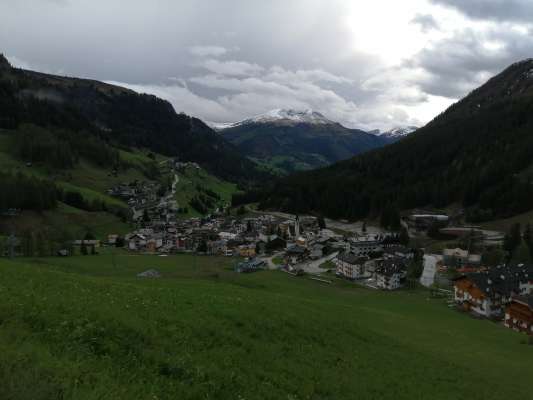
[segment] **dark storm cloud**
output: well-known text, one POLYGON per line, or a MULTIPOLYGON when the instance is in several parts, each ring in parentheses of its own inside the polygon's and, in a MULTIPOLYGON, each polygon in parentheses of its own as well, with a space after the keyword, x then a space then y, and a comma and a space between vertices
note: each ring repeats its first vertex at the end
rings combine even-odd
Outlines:
POLYGON ((453 35, 435 42, 432 46, 424 49, 404 65, 405 68, 414 69, 420 69, 424 72, 418 77, 414 81, 425 93, 453 98, 459 98, 465 95, 471 90, 483 83, 490 77, 500 72, 510 64, 529 57, 533 56, 533 37, 516 31, 506 26, 497 26, 480 32, 472 29, 459 30, 453 35))
MULTIPOLYGON (((213 121, 233 121, 279 107, 316 108, 329 117, 350 126, 379 127, 389 124, 416 124, 416 106, 429 104, 432 96, 443 96, 450 99, 436 103, 440 106, 465 94, 487 77, 532 52, 530 35, 526 28, 507 25, 459 28, 441 20, 442 12, 452 13, 451 6, 475 18, 525 20, 529 9, 526 2, 511 0, 516 9, 504 11, 503 2, 495 2, 486 10, 479 1, 428 0, 447 9, 419 0, 418 14, 407 15, 398 26, 372 30, 373 24, 380 24, 379 15, 387 0, 376 0, 371 4, 357 0, 150 0, 0 0, 0 52, 7 54, 16 66, 48 72, 116 82, 142 92, 154 93, 171 101, 176 109, 213 121), (398 29, 413 29, 412 23, 421 27, 417 32, 424 37, 421 50, 396 61, 386 54, 391 47, 398 29), (372 24, 362 30, 348 16, 365 12, 370 7, 374 10, 372 24), (360 48, 357 43, 368 44, 360 48)), ((432 116, 425 113, 424 122, 432 116)), ((435 114, 442 110, 433 108, 435 114)))
POLYGON ((359 92, 358 102, 364 102, 366 94, 354 88, 352 82, 363 79, 375 68, 377 59, 349 48, 352 33, 339 20, 345 14, 346 2, 342 0, 322 1, 318 0, 268 1, 233 0, 223 1, 191 0, 180 1, 158 0, 148 2, 139 0, 125 2, 117 0, 83 2, 72 0, 12 0, 0 3, 2 51, 14 58, 20 66, 50 72, 120 82, 170 98, 177 109, 215 120, 244 118, 249 113, 257 113, 279 107, 315 107, 338 118, 355 115, 355 98, 344 98, 359 92), (237 84, 242 92, 233 92, 225 87, 237 84), (343 94, 335 94, 335 85, 343 94))
POLYGON ((324 1, 302 0, 289 1, 273 0, 268 2, 244 0, 217 1, 195 0, 176 1, 166 0, 145 1, 135 0, 126 2, 117 0, 98 1, 52 0, 0 1, 0 13, 2 20, 0 31, 4 51, 30 63, 61 65, 62 70, 93 77, 147 83, 190 72, 189 58, 209 54, 204 51, 218 52, 218 56, 229 55, 223 51, 236 53, 235 47, 239 48, 239 61, 268 66, 277 64, 294 69, 322 67, 337 73, 354 73, 351 62, 358 61, 360 71, 370 68, 372 61, 362 56, 347 55, 346 43, 349 39, 344 27, 339 27, 338 20, 344 6, 341 1, 324 1))
POLYGON ((433 3, 453 7, 470 17, 483 20, 514 21, 529 23, 533 22, 533 1, 529 0, 431 0, 433 3))

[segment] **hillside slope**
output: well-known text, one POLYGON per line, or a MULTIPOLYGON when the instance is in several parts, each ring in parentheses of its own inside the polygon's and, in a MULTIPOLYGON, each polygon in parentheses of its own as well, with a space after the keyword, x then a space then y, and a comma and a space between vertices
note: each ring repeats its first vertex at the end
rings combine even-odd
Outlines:
POLYGON ((183 114, 177 114, 170 103, 151 95, 139 94, 127 89, 91 80, 57 76, 13 68, 4 57, 0 55, 0 128, 13 129, 23 123, 30 123, 45 127, 62 128, 93 135, 126 146, 149 149, 167 156, 178 157, 183 161, 193 161, 199 163, 212 173, 229 180, 245 182, 265 176, 264 172, 260 172, 255 164, 239 154, 238 150, 201 121, 183 114))
POLYGON ((533 348, 523 344, 525 336, 486 321, 480 321, 448 308, 444 299, 430 299, 427 292, 407 291, 388 293, 364 289, 339 280, 330 285, 273 271, 236 275, 228 258, 197 257, 190 255, 162 257, 109 254, 63 258, 0 260, 0 398, 5 399, 179 399, 378 399, 382 400, 421 399, 477 399, 530 398, 533 348), (135 274, 155 267, 163 276, 158 279, 139 279, 135 274))
POLYGON ((220 131, 223 137, 236 146, 242 154, 285 174, 300 170, 308 170, 329 165, 337 161, 346 159, 363 152, 383 146, 393 141, 386 137, 376 136, 357 129, 349 129, 339 124, 327 119, 320 113, 310 110, 301 111, 293 110, 273 110, 268 113, 237 123, 224 126, 220 131))
MULTIPOLYGON (((174 180, 176 172, 171 166, 169 158, 145 149, 121 149, 97 140, 86 141, 73 133, 40 128, 33 125, 23 125, 16 130, 0 130, 0 255, 3 236, 14 234, 19 237, 45 238, 50 245, 58 246, 73 239, 78 239, 89 233, 100 239, 106 239, 108 234, 124 234, 132 230, 130 208, 126 198, 110 196, 109 190, 120 185, 135 185, 139 182, 169 191, 168 184, 174 180)), ((194 168, 184 168, 180 173, 175 195, 179 209, 178 217, 205 215, 229 203, 232 194, 237 192, 237 185, 213 176, 196 164, 194 168)))
MULTIPOLYGON (((153 159, 147 156, 147 151, 117 149, 98 142, 97 153, 112 153, 113 163, 98 163, 94 157, 88 157, 88 153, 80 155, 72 148, 68 149, 67 166, 55 164, 57 160, 63 160, 54 153, 57 148, 69 148, 68 142, 51 143, 46 147, 39 136, 50 132, 30 125, 26 125, 16 130, 0 130, 0 171, 15 182, 9 193, 4 192, 0 193, 0 236, 12 234, 19 236, 27 234, 39 235, 57 243, 81 237, 89 232, 101 239, 107 238, 107 234, 124 234, 130 230, 128 205, 124 201, 109 195, 108 190, 115 185, 136 181, 157 182, 165 178, 157 166, 167 158, 152 153, 153 159), (22 187, 27 178, 43 184, 56 192, 52 203, 42 205, 23 202, 24 198, 38 198, 42 195, 41 191, 29 192, 22 187), (20 138, 27 135, 33 148, 33 157, 22 157, 20 149, 20 138), (8 208, 18 209, 16 216, 3 215, 8 208), (39 159, 35 153, 41 149, 44 157, 39 159), (40 132, 33 136, 30 132, 40 132)), ((4 180, 0 185, 3 189, 4 180)), ((50 140, 48 136, 42 139, 50 140)))
POLYGON ((514 64, 444 112, 424 127, 399 142, 324 169, 300 174, 281 180, 263 196, 262 206, 300 212, 316 211, 332 217, 358 218, 377 213, 391 202, 402 209, 424 206, 442 207, 454 203, 463 203, 470 221, 479 221, 510 216, 531 209, 533 204, 532 168, 533 134, 533 59, 514 64))

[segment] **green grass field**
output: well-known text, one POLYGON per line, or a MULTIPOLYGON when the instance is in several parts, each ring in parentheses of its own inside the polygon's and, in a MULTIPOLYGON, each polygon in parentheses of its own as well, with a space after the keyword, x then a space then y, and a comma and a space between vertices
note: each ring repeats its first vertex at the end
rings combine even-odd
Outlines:
POLYGON ((405 291, 387 293, 367 290, 341 281, 328 285, 276 271, 266 271, 253 274, 237 274, 232 271, 233 259, 193 256, 137 256, 119 252, 115 255, 108 253, 96 256, 61 258, 0 260, 0 399, 448 399, 476 399, 531 398, 531 386, 533 346, 524 345, 525 337, 488 321, 477 320, 448 308, 443 300, 430 299, 425 291, 405 291), (163 274, 161 279, 139 279, 136 273, 155 267, 163 274))
MULTIPOLYGON (((72 169, 62 170, 53 170, 43 165, 36 164, 29 167, 23 162, 15 158, 10 151, 10 135, 0 132, 0 168, 4 171, 11 171, 53 180, 62 189, 81 193, 85 200, 90 202, 97 200, 105 203, 109 206, 127 208, 126 202, 108 195, 107 190, 113 186, 123 182, 130 182, 136 180, 148 180, 143 173, 152 163, 159 163, 167 159, 163 156, 155 154, 155 160, 150 159, 142 150, 125 151, 120 149, 120 158, 128 164, 118 172, 117 176, 112 175, 109 170, 97 166, 83 159, 72 169)), ((107 212, 88 212, 60 203, 57 208, 40 213, 24 211, 20 217, 14 218, 0 218, 0 232, 7 233, 14 232, 18 234, 34 230, 45 230, 53 232, 57 236, 83 237, 86 232, 90 231, 99 238, 105 238, 110 233, 124 234, 131 230, 129 226, 121 221, 117 216, 107 212)))
POLYGON ((219 195, 221 199, 220 205, 230 204, 232 195, 238 191, 236 184, 224 181, 210 174, 203 169, 197 169, 193 167, 187 167, 185 170, 179 173, 179 181, 176 187, 176 199, 180 208, 186 207, 189 212, 179 215, 184 218, 195 217, 201 217, 200 213, 190 206, 191 199, 200 194, 196 186, 211 190, 219 195))
POLYGON ((83 238, 87 232, 91 232, 96 237, 100 239, 106 239, 108 234, 118 234, 123 235, 131 231, 132 227, 115 216, 109 213, 103 212, 88 212, 60 203, 56 209, 47 211, 40 213, 28 211, 24 212, 21 216, 14 218, 4 218, 0 219, 0 232, 4 232, 8 233, 15 232, 19 234, 39 230, 43 230, 52 235, 52 239, 59 240, 62 238, 83 238))
POLYGON ((513 217, 509 218, 492 221, 481 224, 482 228, 492 230, 503 232, 508 232, 513 224, 518 223, 522 224, 522 230, 528 223, 533 225, 533 210, 525 213, 517 215, 513 217))

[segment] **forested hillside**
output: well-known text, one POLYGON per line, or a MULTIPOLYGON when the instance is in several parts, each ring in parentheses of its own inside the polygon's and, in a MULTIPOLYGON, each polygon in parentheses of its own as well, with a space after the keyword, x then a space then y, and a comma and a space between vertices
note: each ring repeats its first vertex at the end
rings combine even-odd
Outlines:
POLYGON ((183 161, 194 161, 199 163, 209 171, 225 179, 246 183, 266 176, 265 172, 260 172, 254 163, 239 154, 236 148, 221 137, 201 121, 183 114, 177 114, 170 103, 151 95, 141 94, 119 87, 90 80, 55 76, 13 68, 4 57, 0 55, 0 128, 12 130, 25 123, 30 123, 42 127, 67 130, 82 138, 87 142, 93 139, 128 147, 145 148, 172 157, 178 157, 183 161))
MULTIPOLYGON (((308 121, 304 119, 295 121, 283 118, 263 120, 259 117, 242 122, 221 130, 222 136, 233 144, 245 155, 265 165, 282 174, 292 173, 296 171, 313 169, 326 166, 338 161, 350 158, 357 154, 387 145, 396 140, 383 136, 377 136, 358 129, 350 129, 327 119, 317 112, 312 112, 321 119, 319 124, 312 120, 308 121)), ((292 110, 281 110, 282 113, 292 113, 307 116, 306 112, 300 112, 292 110)))
POLYGON ((533 158, 533 60, 526 60, 513 65, 440 115, 427 125, 402 141, 323 169, 299 174, 280 180, 267 191, 260 194, 263 208, 273 207, 294 212, 320 212, 330 217, 359 218, 378 213, 389 204, 404 209, 422 206, 441 207, 460 202, 466 209, 469 221, 479 221, 510 216, 533 208, 533 158))

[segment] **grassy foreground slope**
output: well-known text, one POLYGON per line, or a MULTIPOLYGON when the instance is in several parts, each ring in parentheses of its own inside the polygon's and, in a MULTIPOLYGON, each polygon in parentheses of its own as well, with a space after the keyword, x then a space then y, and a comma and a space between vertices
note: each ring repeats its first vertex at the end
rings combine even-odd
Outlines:
POLYGON ((328 286, 303 278, 294 278, 280 272, 237 275, 230 270, 231 262, 227 259, 188 256, 162 257, 119 255, 7 261, 0 262, 0 398, 5 399, 348 399, 481 399, 530 398, 533 348, 522 344, 522 336, 490 322, 475 320, 447 308, 441 300, 430 300, 424 292, 385 293, 355 288, 343 283, 328 286), (137 272, 156 267, 163 275, 162 279, 144 280, 135 277, 137 272))

